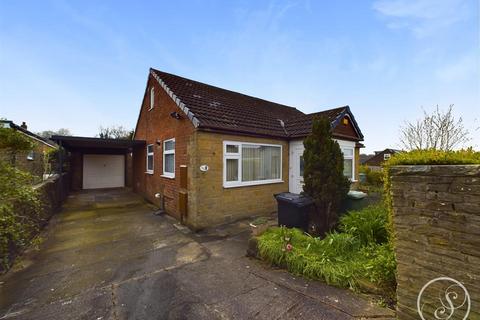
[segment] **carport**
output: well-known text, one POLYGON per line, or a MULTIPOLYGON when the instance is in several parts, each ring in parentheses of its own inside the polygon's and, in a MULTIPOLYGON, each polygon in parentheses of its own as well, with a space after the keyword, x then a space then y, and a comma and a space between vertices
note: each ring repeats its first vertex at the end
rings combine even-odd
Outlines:
POLYGON ((73 136, 52 136, 51 140, 56 142, 67 151, 68 158, 60 161, 68 160, 72 190, 131 187, 132 179, 132 153, 135 148, 145 146, 145 141, 140 140, 109 139, 73 136))

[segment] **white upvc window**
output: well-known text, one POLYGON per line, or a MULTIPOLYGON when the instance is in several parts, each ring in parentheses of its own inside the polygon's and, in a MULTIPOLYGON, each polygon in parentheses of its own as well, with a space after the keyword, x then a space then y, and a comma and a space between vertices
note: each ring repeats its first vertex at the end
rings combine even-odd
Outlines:
POLYGON ((391 158, 391 154, 387 153, 385 154, 384 155, 384 160, 386 161, 390 159, 391 158))
POLYGON ((234 141, 223 141, 224 156, 223 167, 223 184, 224 188, 256 185, 282 182, 282 146, 280 145, 251 143, 234 141))
POLYGON ((344 162, 344 175, 350 179, 350 180, 355 181, 354 172, 354 148, 350 147, 341 147, 341 150, 343 154, 344 162))
POLYGON ((155 97, 154 95, 155 91, 154 93, 154 88, 153 86, 150 90, 150 105, 149 110, 153 109, 154 107, 155 97))
POLYGON ((30 160, 31 161, 35 159, 35 153, 32 149, 27 155, 27 160, 30 160))
POLYGON ((165 140, 163 143, 163 175, 164 177, 173 178, 175 177, 175 139, 173 138, 174 139, 165 140))
POLYGON ((153 144, 149 144, 148 146, 147 144, 146 163, 146 173, 151 174, 155 173, 154 172, 154 146, 153 144))

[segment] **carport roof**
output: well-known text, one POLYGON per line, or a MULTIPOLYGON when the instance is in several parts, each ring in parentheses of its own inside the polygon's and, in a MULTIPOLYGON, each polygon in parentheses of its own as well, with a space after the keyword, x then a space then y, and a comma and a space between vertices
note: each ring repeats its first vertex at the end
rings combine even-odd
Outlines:
POLYGON ((127 149, 146 145, 144 140, 111 139, 95 138, 89 137, 69 136, 65 136, 53 135, 51 139, 67 149, 79 149, 83 148, 94 149, 127 149))

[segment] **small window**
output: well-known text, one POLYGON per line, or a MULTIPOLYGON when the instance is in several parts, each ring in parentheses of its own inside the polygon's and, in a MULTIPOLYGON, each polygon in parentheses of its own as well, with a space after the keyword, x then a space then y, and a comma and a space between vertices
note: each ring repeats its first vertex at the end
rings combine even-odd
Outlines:
POLYGON ((27 158, 27 160, 33 161, 35 157, 35 154, 33 150, 32 150, 28 153, 27 158))
POLYGON ((153 174, 154 170, 154 145, 152 144, 148 145, 147 146, 146 167, 146 172, 150 174, 153 174))
POLYGON ((149 110, 153 109, 154 105, 154 88, 153 86, 150 90, 150 108, 149 110))
POLYGON ((239 152, 239 146, 237 145, 231 145, 227 144, 226 147, 226 153, 229 154, 238 154, 239 152))
POLYGON ((386 153, 385 155, 384 153, 384 159, 385 161, 390 159, 391 158, 391 154, 386 153))
POLYGON ((163 176, 170 178, 174 178, 175 176, 175 139, 171 139, 164 141, 163 148, 163 176))
POLYGON ((342 154, 343 152, 344 164, 344 175, 349 178, 349 179, 354 180, 354 149, 352 148, 341 148, 342 154))

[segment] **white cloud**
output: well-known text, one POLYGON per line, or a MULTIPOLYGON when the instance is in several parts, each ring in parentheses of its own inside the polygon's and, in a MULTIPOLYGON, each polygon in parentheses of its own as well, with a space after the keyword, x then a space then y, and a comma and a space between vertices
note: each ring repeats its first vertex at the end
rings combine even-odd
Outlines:
POLYGON ((394 29, 401 29, 405 28, 411 30, 417 37, 421 38, 432 34, 450 26, 466 18, 474 11, 469 7, 474 1, 462 0, 379 0, 374 3, 373 8, 378 12, 389 19, 387 23, 388 27, 394 29))

